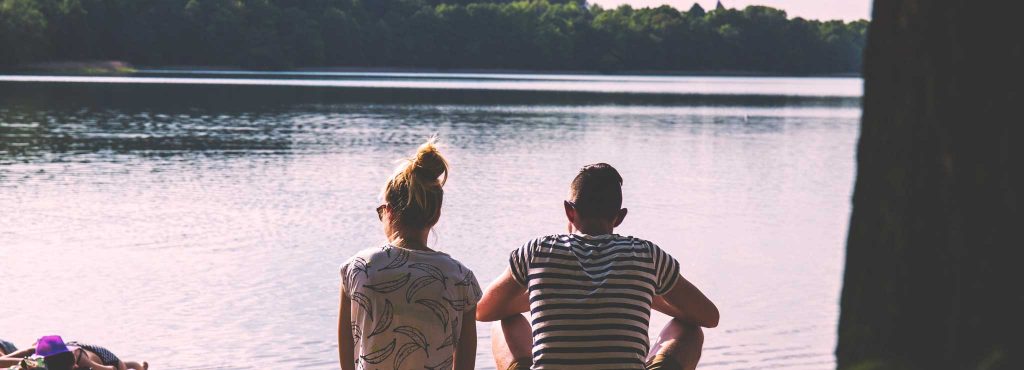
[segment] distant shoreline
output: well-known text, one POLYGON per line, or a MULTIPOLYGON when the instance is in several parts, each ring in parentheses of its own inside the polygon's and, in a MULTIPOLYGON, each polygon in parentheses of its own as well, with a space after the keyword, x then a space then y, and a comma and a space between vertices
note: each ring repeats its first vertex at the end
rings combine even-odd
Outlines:
POLYGON ((149 71, 171 71, 185 74, 189 72, 256 73, 366 73, 455 73, 488 74, 583 75, 608 76, 676 76, 739 77, 816 77, 820 78, 861 77, 860 73, 804 74, 784 73, 760 71, 735 71, 731 70, 709 71, 692 71, 628 70, 609 72, 589 70, 551 70, 454 68, 450 69, 409 67, 312 67, 277 69, 257 69, 234 66, 134 66, 129 63, 120 61, 60 61, 54 62, 36 63, 4 68, 0 68, 0 74, 36 74, 41 73, 61 75, 92 76, 105 76, 114 75, 121 76, 144 75, 149 71))
POLYGON ((26 64, 8 67, 0 67, 0 73, 12 73, 16 74, 39 73, 64 74, 73 75, 123 75, 135 73, 136 69, 129 63, 121 61, 105 60, 107 61, 54 61, 26 64))

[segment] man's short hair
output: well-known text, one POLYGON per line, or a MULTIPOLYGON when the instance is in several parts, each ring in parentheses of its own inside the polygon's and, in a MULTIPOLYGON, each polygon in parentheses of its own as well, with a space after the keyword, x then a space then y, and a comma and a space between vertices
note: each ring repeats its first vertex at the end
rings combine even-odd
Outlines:
POLYGON ((622 194, 621 189, 623 180, 617 170, 607 163, 598 163, 585 166, 581 169, 572 182, 570 188, 570 199, 575 205, 576 210, 582 218, 599 218, 610 219, 616 216, 622 205, 622 194))

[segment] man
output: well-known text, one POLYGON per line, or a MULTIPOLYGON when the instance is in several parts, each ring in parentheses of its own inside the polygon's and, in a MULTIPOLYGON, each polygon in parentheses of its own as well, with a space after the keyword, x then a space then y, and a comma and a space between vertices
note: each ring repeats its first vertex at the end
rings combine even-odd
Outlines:
POLYGON ((564 205, 570 233, 537 238, 511 253, 508 269, 487 289, 478 305, 477 321, 502 321, 493 327, 492 348, 498 370, 555 369, 659 369, 695 369, 701 353, 703 334, 701 327, 712 328, 718 325, 719 315, 716 306, 694 286, 679 274, 679 263, 653 243, 642 239, 614 234, 614 228, 621 224, 628 211, 622 207, 622 178, 611 165, 600 163, 585 166, 571 183, 569 198, 564 205), (649 348, 648 329, 652 308, 674 318, 665 327, 653 348, 649 348), (521 314, 530 311, 530 322, 521 314))

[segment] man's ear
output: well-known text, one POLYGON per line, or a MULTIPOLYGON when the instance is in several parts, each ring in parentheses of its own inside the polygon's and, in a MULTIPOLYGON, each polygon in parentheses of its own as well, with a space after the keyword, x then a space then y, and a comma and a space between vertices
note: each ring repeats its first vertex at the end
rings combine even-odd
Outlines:
POLYGON ((624 208, 623 208, 618 211, 613 227, 618 227, 624 220, 628 212, 628 209, 624 208))
POLYGON ((570 223, 575 223, 576 213, 576 211, 572 204, 567 201, 564 201, 563 204, 565 214, 567 218, 570 223))

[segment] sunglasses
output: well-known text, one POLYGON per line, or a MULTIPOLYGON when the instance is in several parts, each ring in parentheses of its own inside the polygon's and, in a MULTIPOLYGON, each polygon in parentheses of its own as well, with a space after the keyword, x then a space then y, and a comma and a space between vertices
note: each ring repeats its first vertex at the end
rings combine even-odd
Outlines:
POLYGON ((387 204, 380 204, 376 209, 377 214, 380 221, 383 221, 383 216, 384 212, 387 207, 387 204))

